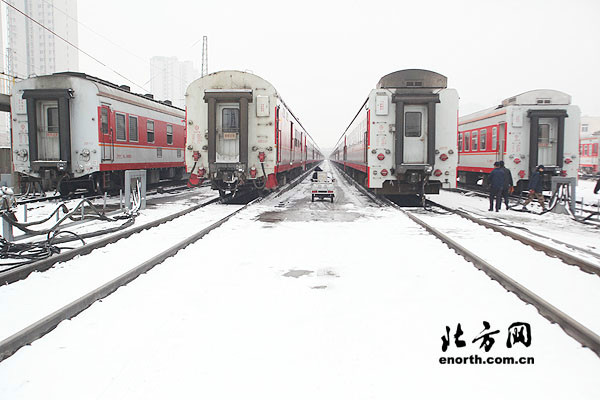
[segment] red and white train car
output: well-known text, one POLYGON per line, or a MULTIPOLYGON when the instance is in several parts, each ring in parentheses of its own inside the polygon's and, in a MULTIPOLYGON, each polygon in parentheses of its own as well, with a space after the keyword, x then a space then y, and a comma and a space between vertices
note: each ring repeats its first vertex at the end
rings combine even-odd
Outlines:
POLYGON ((259 189, 272 189, 282 184, 324 158, 314 141, 271 84, 257 75, 239 71, 220 71, 200 78, 190 84, 186 91, 187 133, 186 164, 192 183, 209 177, 213 187, 221 192, 237 190, 249 185, 259 189))
POLYGON ((600 172, 599 167, 600 158, 599 153, 599 149, 600 137, 596 136, 588 136, 586 137, 581 137, 580 140, 579 152, 580 156, 580 172, 590 174, 597 174, 600 172))
POLYGON ((61 194, 81 187, 98 191, 121 187, 125 170, 146 169, 149 184, 164 178, 174 178, 184 173, 184 153, 185 139, 184 110, 174 107, 168 101, 162 102, 153 100, 152 96, 131 93, 128 86, 121 86, 81 73, 66 72, 30 78, 16 83, 11 102, 13 163, 15 171, 19 173, 23 180, 41 180, 47 189, 59 182, 61 194))
POLYGON ((456 184, 457 151, 455 138, 457 130, 458 108, 458 95, 456 90, 447 88, 447 78, 435 72, 417 69, 409 69, 394 72, 381 78, 340 138, 330 158, 368 189, 380 194, 409 194, 438 193, 441 187, 454 188, 456 184))
POLYGON ((580 109, 571 103, 571 96, 565 93, 553 90, 532 90, 504 100, 501 105, 464 116, 459 119, 458 145, 459 153, 458 174, 460 183, 475 184, 481 179, 485 180, 494 167, 494 162, 502 160, 511 171, 514 182, 519 190, 527 189, 528 180, 537 165, 544 165, 545 187, 549 189, 551 175, 559 175, 576 178, 579 163, 578 152, 580 116, 580 109))

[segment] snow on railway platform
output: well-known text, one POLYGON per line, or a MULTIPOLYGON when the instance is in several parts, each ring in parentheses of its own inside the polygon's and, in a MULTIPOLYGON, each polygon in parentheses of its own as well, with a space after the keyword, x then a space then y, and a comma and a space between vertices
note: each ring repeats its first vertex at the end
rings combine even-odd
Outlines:
POLYGON ((600 359, 537 313, 396 210, 375 206, 336 174, 336 202, 311 202, 309 179, 279 197, 250 207, 209 235, 69 321, 62 322, 54 331, 0 363, 0 398, 179 398, 342 399, 432 398, 599 398, 600 359), (507 348, 508 327, 516 321, 530 324, 531 344, 516 343, 507 348), (518 365, 464 364, 478 357, 533 359, 534 364, 518 365), (484 328, 484 321, 489 323, 495 342, 488 352, 480 348, 481 340, 474 342, 484 328), (465 346, 458 349, 456 340, 464 340, 465 346), (442 337, 449 338, 445 352, 442 337), (462 364, 440 363, 451 359, 462 364), (459 322, 462 335, 456 334, 459 322))

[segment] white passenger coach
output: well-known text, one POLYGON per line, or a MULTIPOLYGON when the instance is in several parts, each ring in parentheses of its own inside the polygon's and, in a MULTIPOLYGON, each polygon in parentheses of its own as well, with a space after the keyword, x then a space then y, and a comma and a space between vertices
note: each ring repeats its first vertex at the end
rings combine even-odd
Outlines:
POLYGON ((514 182, 518 189, 526 190, 529 178, 537 165, 544 165, 545 169, 544 176, 545 188, 549 190, 551 176, 576 177, 579 164, 578 149, 579 140, 580 112, 579 107, 571 104, 571 96, 565 93, 553 90, 533 90, 509 98, 503 101, 501 105, 483 110, 460 118, 458 138, 459 158, 458 174, 460 182, 466 184, 474 184, 492 171, 494 162, 502 160, 511 171, 514 182))
POLYGON ((340 138, 330 158, 365 187, 379 194, 417 194, 438 193, 441 188, 454 188, 456 184, 456 170, 458 157, 456 143, 458 116, 458 94, 456 90, 447 88, 447 78, 435 72, 417 69, 395 71, 381 78, 340 138))

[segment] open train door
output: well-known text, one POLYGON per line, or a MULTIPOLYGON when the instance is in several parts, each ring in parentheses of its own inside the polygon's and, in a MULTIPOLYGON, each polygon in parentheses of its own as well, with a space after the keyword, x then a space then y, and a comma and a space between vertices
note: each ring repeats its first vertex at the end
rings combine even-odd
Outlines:
POLYGON ((102 161, 114 161, 114 130, 112 125, 110 116, 111 112, 110 107, 106 105, 102 105, 100 109, 100 130, 101 140, 103 144, 102 147, 102 161))
POLYGON ((559 109, 545 110, 528 110, 527 115, 530 119, 530 142, 529 167, 532 172, 538 164, 543 164, 547 172, 554 171, 559 172, 563 166, 565 120, 568 116, 566 110, 559 109))

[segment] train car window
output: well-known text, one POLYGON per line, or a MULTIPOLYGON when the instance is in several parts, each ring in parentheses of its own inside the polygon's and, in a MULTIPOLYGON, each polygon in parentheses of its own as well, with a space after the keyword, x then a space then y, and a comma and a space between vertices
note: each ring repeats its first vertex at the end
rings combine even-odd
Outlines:
POLYGON ((579 145, 579 155, 583 155, 582 154, 583 145, 579 145))
POLYGON ((421 130, 422 112, 405 112, 405 137, 421 137, 421 130))
POLYGON ((586 124, 582 124, 581 129, 582 132, 588 132, 588 126, 590 125, 586 124))
POLYGON ((461 151, 463 150, 463 134, 461 133, 459 133, 458 140, 458 150, 461 151))
POLYGON ((222 127, 224 132, 239 132, 239 109, 235 108, 224 108, 222 111, 222 127))
POLYGON ((471 139, 472 141, 471 146, 471 150, 473 151, 477 151, 478 149, 478 131, 473 131, 471 135, 471 139))
POLYGON ((583 155, 586 156, 588 156, 588 145, 584 145, 583 155))
POLYGON ((591 155, 596 156, 598 155, 598 144, 596 143, 597 144, 593 144, 593 148, 592 152, 593 154, 591 155))
POLYGON ((148 120, 147 123, 147 140, 149 143, 153 143, 155 138, 154 129, 154 121, 148 120))
POLYGON ((137 117, 129 116, 129 140, 137 142, 138 140, 138 121, 137 117))
POLYGON ((469 150, 470 152, 470 132, 465 132, 464 137, 464 151, 468 152, 469 150))
POLYGON ((173 144, 173 126, 168 124, 166 128, 166 134, 167 144, 173 144))
POLYGON ((550 136, 549 138, 550 130, 550 125, 548 124, 539 124, 538 127, 538 146, 545 147, 549 145, 550 136))
POLYGON ((108 134, 108 111, 106 108, 102 108, 101 111, 101 130, 102 134, 108 134))
POLYGON ((494 127, 492 129, 492 150, 496 150, 497 148, 497 129, 498 128, 494 127))
POLYGON ((484 151, 486 150, 487 140, 487 129, 484 129, 480 131, 480 150, 484 151))
POLYGON ((51 107, 47 109, 47 128, 48 132, 57 133, 59 129, 58 116, 58 108, 56 107, 51 107))
POLYGON ((126 134, 125 115, 123 114, 116 113, 115 115, 116 131, 116 139, 119 140, 124 141, 127 139, 126 134))

